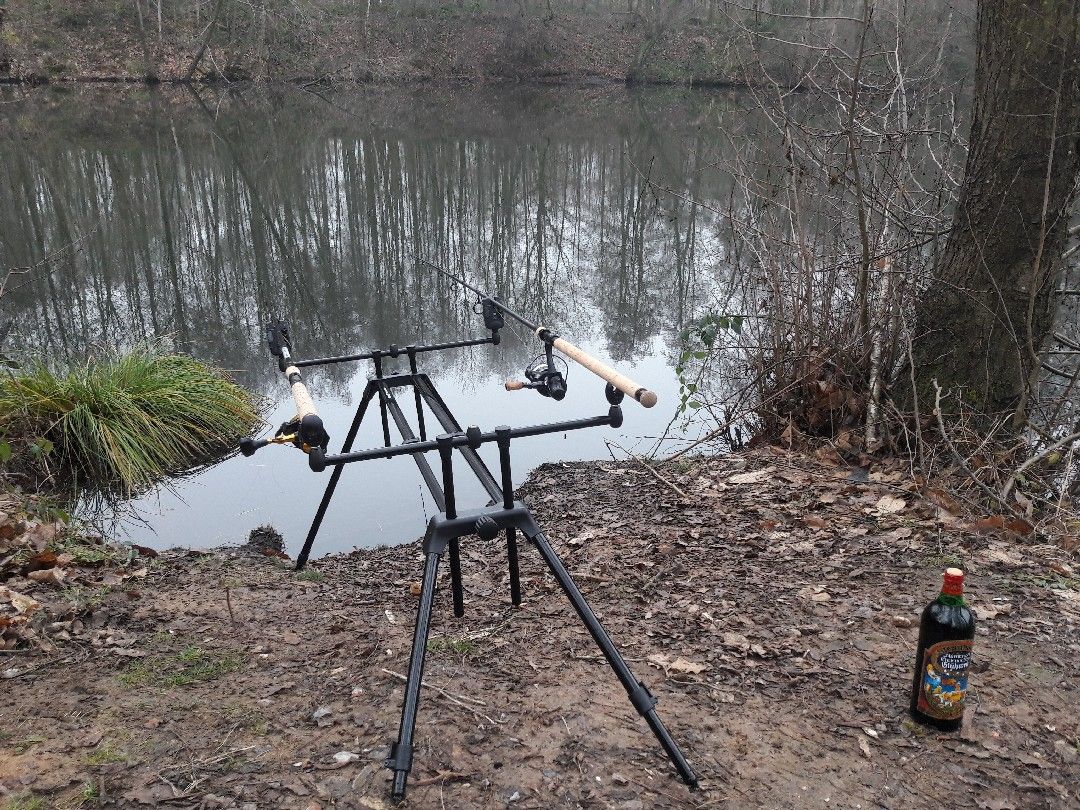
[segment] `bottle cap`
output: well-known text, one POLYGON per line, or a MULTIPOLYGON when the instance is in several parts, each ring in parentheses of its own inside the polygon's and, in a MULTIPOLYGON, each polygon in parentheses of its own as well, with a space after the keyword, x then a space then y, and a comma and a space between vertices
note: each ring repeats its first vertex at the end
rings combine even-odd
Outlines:
POLYGON ((963 579, 964 575, 962 570, 957 568, 948 568, 944 573, 944 580, 942 592, 947 595, 954 596, 962 596, 963 592, 963 579))

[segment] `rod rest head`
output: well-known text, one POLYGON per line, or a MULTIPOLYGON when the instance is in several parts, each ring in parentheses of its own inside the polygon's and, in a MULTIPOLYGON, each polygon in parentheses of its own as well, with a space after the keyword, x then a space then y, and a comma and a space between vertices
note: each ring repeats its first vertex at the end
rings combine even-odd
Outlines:
POLYGON ((622 426, 623 422, 623 414, 620 405, 612 405, 609 409, 609 423, 611 427, 618 428, 622 426))
POLYGON ((284 354, 283 349, 287 349, 291 351, 291 338, 287 324, 282 320, 271 320, 267 325, 266 337, 269 351, 273 355, 284 361, 284 354))

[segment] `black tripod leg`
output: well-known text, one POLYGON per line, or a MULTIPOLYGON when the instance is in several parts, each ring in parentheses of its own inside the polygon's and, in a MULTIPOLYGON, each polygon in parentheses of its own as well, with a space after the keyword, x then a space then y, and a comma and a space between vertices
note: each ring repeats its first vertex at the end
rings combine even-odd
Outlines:
MULTIPOLYGON (((327 486, 322 497, 300 553, 297 558, 295 570, 301 570, 305 565, 318 532, 345 465, 339 465, 334 468, 327 486)), ((351 449, 366 410, 375 392, 374 386, 369 383, 365 390, 343 445, 341 452, 347 452, 351 449)))
POLYGON ((398 737, 385 764, 390 769, 394 771, 392 797, 397 802, 405 797, 407 779, 411 768, 413 749, 413 740, 431 616, 435 597, 437 575, 441 552, 435 551, 426 554, 423 583, 414 632, 410 661, 398 737))
POLYGON ((516 534, 516 530, 513 526, 507 529, 507 546, 511 599, 513 605, 518 606, 521 604, 521 593, 519 572, 518 553, 516 534))
POLYGON ((451 582, 453 601, 454 616, 460 618, 464 616, 463 591, 460 558, 459 538, 454 537, 449 540, 449 556, 451 575, 451 582))
POLYGON ((698 780, 681 751, 655 712, 656 699, 644 684, 635 678, 610 637, 593 612, 560 559, 551 547, 546 538, 539 530, 525 532, 528 539, 535 544, 541 555, 575 608, 578 614, 622 684, 636 710, 643 716, 684 782, 691 787, 696 787, 698 780))

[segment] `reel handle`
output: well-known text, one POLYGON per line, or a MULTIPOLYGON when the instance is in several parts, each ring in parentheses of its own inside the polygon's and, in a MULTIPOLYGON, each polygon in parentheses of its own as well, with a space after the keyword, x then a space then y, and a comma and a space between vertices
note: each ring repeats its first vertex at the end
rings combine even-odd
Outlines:
POLYGON ((519 380, 509 380, 504 383, 505 390, 512 391, 522 390, 528 387, 528 384, 519 380))
POLYGON ((259 449, 266 446, 271 443, 268 439, 263 439, 257 440, 250 437, 244 437, 239 442, 239 449, 241 454, 246 457, 250 457, 259 449))

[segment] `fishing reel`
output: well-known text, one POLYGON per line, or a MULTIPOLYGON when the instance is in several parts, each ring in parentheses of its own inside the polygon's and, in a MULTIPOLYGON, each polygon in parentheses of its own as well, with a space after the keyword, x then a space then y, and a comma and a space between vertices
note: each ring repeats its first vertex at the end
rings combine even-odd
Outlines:
POLYGON ((509 391, 526 389, 532 389, 544 396, 560 401, 566 396, 567 390, 566 377, 568 373, 568 365, 562 357, 556 357, 553 353, 552 346, 548 343, 545 348, 545 354, 536 357, 523 372, 528 382, 513 380, 506 382, 504 387, 509 391), (556 360, 562 364, 563 370, 559 370, 556 366, 556 360))
POLYGON ((316 414, 308 414, 301 418, 294 418, 281 424, 273 437, 262 439, 255 439, 251 437, 244 437, 239 442, 239 451, 246 457, 253 455, 256 451, 271 444, 289 444, 307 453, 316 447, 326 453, 330 438, 323 425, 321 418, 316 414))
POLYGON ((281 424, 273 437, 259 440, 249 437, 240 440, 239 449, 243 456, 251 456, 259 449, 270 444, 291 444, 306 453, 316 448, 325 453, 328 447, 329 436, 315 407, 298 367, 292 365, 291 348, 291 338, 287 324, 281 319, 273 319, 267 324, 266 339, 270 354, 277 358, 279 369, 286 375, 297 410, 293 418, 281 424))

